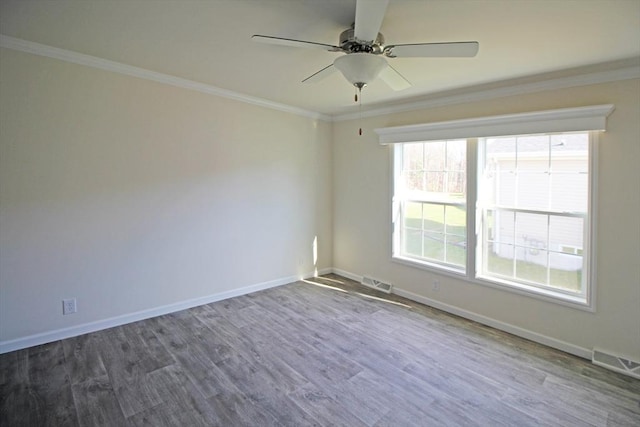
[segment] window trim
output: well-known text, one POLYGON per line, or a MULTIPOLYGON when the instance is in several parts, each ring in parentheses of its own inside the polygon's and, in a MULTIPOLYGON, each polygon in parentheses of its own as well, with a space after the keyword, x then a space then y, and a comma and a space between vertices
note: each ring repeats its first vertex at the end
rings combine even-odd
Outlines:
POLYGON ((614 110, 614 104, 603 105, 459 120, 375 129, 379 137, 381 145, 392 145, 396 143, 423 142, 446 139, 467 139, 467 229, 475 232, 468 232, 467 261, 465 273, 439 264, 418 261, 396 254, 400 235, 394 230, 398 227, 399 201, 395 199, 395 186, 396 172, 400 162, 395 149, 391 150, 391 235, 391 261, 398 263, 452 277, 467 282, 499 289, 587 311, 595 312, 596 283, 596 251, 597 197, 598 131, 606 131, 606 119, 614 110), (571 132, 589 131, 589 190, 588 211, 589 215, 587 239, 584 246, 588 256, 586 262, 587 288, 584 295, 577 296, 515 282, 502 281, 497 277, 485 278, 478 274, 476 265, 478 228, 476 204, 478 176, 478 138, 516 135, 571 132))
POLYGON ((379 144, 384 145, 396 143, 423 142, 443 140, 477 138, 532 134, 591 131, 605 131, 607 118, 616 107, 612 104, 523 113, 467 119, 374 129, 379 138, 379 144))

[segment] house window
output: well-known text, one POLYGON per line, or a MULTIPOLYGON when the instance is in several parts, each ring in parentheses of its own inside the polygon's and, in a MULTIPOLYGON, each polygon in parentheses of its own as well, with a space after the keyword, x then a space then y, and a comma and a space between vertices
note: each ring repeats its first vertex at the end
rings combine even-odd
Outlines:
POLYGON ((467 184, 466 161, 466 140, 446 140, 423 143, 414 143, 402 145, 399 149, 401 165, 397 191, 401 219, 399 233, 399 251, 403 257, 414 259, 419 262, 432 263, 461 271, 465 271, 466 259, 466 188, 467 184))
POLYGON ((394 176, 392 202, 393 219, 392 258, 399 262, 456 276, 475 284, 491 286, 593 311, 595 248, 591 239, 594 233, 593 207, 595 202, 595 164, 597 131, 604 130, 606 118, 614 108, 608 105, 391 128, 377 129, 382 144, 393 144, 393 170, 394 176))
POLYGON ((478 216, 481 227, 478 231, 477 276, 491 280, 499 280, 582 296, 586 289, 587 258, 583 249, 589 238, 589 132, 550 134, 486 138, 479 140, 480 177, 478 181, 478 216))

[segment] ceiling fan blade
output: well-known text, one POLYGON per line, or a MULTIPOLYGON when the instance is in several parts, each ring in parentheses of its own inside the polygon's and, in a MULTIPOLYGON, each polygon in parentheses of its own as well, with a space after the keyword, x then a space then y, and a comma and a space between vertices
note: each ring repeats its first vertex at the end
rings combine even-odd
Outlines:
POLYGON ((479 47, 479 43, 474 41, 469 42, 430 43, 412 44, 390 45, 385 48, 385 55, 389 57, 473 57, 477 54, 479 47))
POLYGON ((389 64, 380 72, 379 76, 392 90, 398 91, 406 89, 411 87, 411 83, 394 68, 389 64))
POLYGON ((340 47, 332 45, 321 43, 299 40, 278 37, 261 35, 253 35, 251 40, 259 42, 276 45, 288 46, 292 47, 313 48, 322 50, 338 52, 343 50, 340 47))
POLYGON ((335 67, 331 64, 326 67, 320 70, 308 77, 303 80, 302 79, 302 83, 315 83, 320 81, 332 74, 336 71, 335 67))
POLYGON ((379 31, 386 11, 389 0, 357 0, 355 22, 354 34, 356 38, 362 41, 372 42, 376 40, 379 31))

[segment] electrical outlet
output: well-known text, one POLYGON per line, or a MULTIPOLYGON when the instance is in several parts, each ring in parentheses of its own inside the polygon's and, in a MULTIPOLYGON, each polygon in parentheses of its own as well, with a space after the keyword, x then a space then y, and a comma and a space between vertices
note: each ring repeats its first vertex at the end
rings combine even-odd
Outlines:
POLYGON ((73 299, 63 299, 63 315, 67 315, 72 314, 77 312, 76 298, 71 298, 73 299))
POLYGON ((440 281, 438 280, 434 280, 432 284, 433 291, 435 292, 439 292, 440 288, 440 281))

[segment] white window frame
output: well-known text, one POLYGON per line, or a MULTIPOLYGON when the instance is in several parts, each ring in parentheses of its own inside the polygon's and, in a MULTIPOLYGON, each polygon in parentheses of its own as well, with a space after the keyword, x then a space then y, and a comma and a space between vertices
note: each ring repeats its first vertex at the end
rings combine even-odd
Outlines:
MULTIPOLYGON (((431 260, 424 258, 419 260, 412 257, 405 257, 398 254, 403 243, 403 229, 402 218, 404 218, 403 205, 399 203, 394 203, 393 214, 400 218, 399 222, 394 222, 394 227, 398 227, 401 229, 392 236, 393 242, 393 253, 395 258, 402 259, 408 262, 416 262, 427 265, 431 265, 456 273, 464 274, 466 270, 466 265, 461 268, 459 268, 452 264, 442 261, 431 260)), ((438 200, 434 198, 417 198, 411 197, 404 199, 405 203, 416 203, 438 205, 443 206, 446 212, 446 207, 464 207, 465 212, 468 211, 467 203, 469 200, 468 194, 463 203, 457 203, 450 200, 438 200)), ((402 164, 403 160, 403 156, 394 156, 394 170, 399 171, 404 169, 402 164)), ((394 193, 397 192, 398 188, 394 188, 394 193)), ((443 141, 447 143, 453 140, 443 141)), ((468 146, 466 150, 468 154, 468 146)), ((468 169, 464 173, 468 173, 468 169)))
POLYGON ((391 259, 395 262, 451 276, 473 283, 501 289, 588 311, 595 311, 596 265, 596 225, 597 141, 598 131, 605 131, 607 118, 615 108, 612 104, 552 110, 423 124, 375 129, 381 145, 386 145, 456 139, 467 139, 467 263, 465 272, 450 268, 445 265, 418 261, 398 255, 399 243, 398 234, 394 229, 400 226, 399 219, 398 202, 394 198, 396 172, 402 161, 395 155, 396 149, 391 149, 392 181, 391 185, 392 237, 391 259), (586 254, 586 288, 583 295, 575 295, 553 290, 519 284, 494 278, 489 279, 478 276, 476 264, 477 233, 480 226, 476 219, 476 209, 478 174, 478 138, 517 135, 577 132, 590 131, 589 151, 590 155, 589 178, 588 230, 584 250, 586 254))

